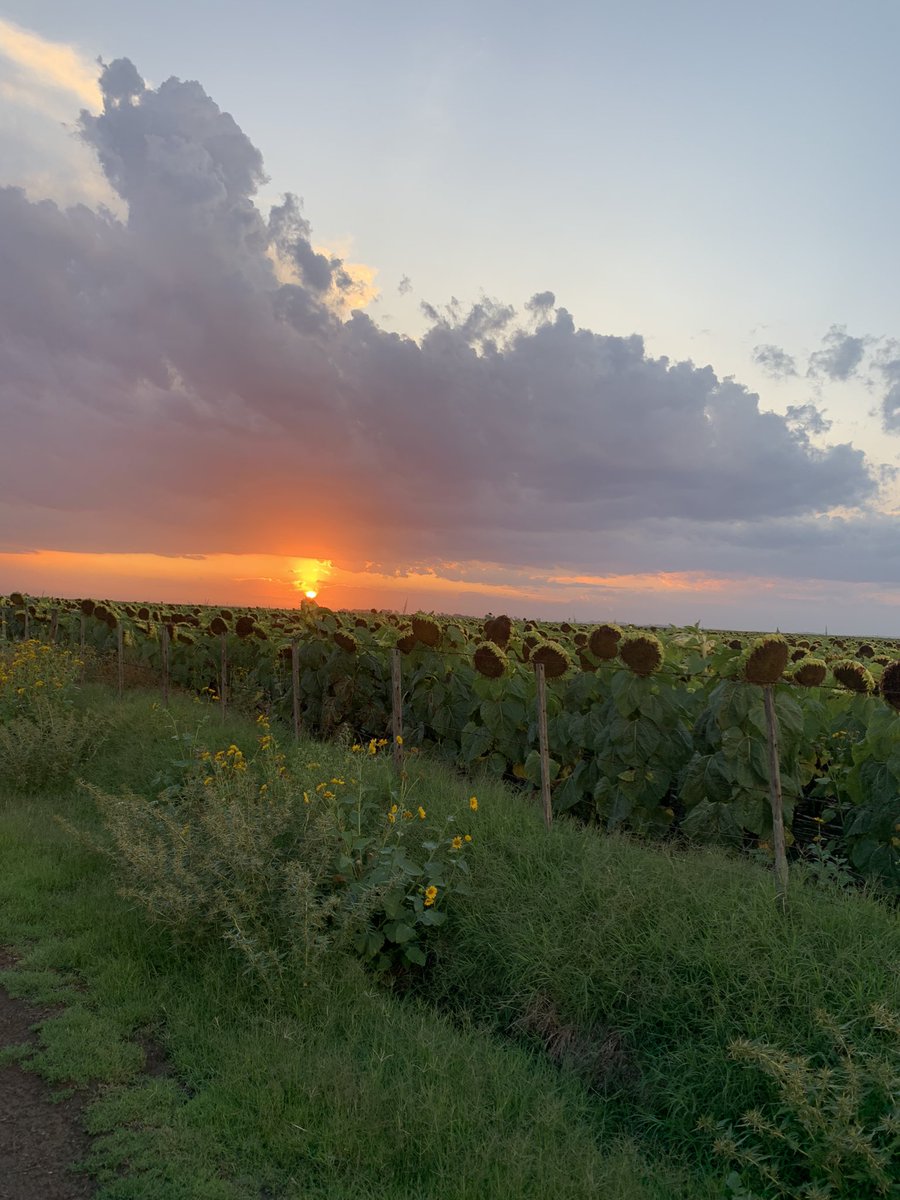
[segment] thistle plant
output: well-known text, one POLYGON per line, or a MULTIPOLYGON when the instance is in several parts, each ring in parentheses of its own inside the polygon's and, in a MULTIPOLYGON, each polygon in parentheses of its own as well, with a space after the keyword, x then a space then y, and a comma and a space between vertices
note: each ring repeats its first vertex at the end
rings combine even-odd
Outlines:
POLYGON ((712 1138, 713 1151, 734 1169, 727 1181, 733 1192, 755 1200, 792 1200, 870 1200, 897 1195, 900 1188, 900 1116, 896 1107, 900 1088, 900 1016, 883 1006, 874 1006, 865 1018, 840 1025, 822 1010, 815 1014, 826 1048, 812 1057, 792 1053, 766 1043, 740 1039, 731 1042, 730 1057, 767 1077, 774 1095, 771 1104, 744 1112, 736 1122, 703 1120, 700 1128, 712 1138), (868 1027, 857 1039, 861 1026, 868 1027))

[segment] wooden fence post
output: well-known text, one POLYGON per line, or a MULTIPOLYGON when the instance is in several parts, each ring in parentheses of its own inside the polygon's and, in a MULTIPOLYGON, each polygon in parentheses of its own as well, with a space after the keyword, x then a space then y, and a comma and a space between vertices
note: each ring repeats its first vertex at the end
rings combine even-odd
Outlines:
POLYGON ((403 757, 402 690, 402 675, 401 652, 395 648, 391 652, 392 737, 393 747, 393 759, 394 767, 398 774, 402 772, 403 766, 403 757))
POLYGON ((121 702, 124 692, 124 631, 120 622, 116 627, 118 666, 117 680, 118 684, 118 697, 121 702))
POLYGON ((50 621, 49 638, 50 644, 55 643, 57 635, 59 614, 58 609, 55 607, 51 609, 50 614, 51 619, 50 621))
POLYGON ((169 638, 168 627, 163 623, 160 628, 161 648, 163 679, 162 687, 163 689, 163 702, 167 707, 169 703, 169 638))
POLYGON ((27 603, 27 597, 24 607, 24 640, 29 641, 30 619, 30 615, 27 603))
POLYGON ((227 648, 227 634, 224 632, 220 634, 220 698, 221 710, 223 722, 226 720, 227 708, 228 671, 227 648))
POLYGON ((776 884, 776 901, 783 910, 787 907, 788 875, 783 810, 783 800, 780 775, 777 716, 775 711, 773 685, 769 684, 763 687, 767 729, 767 743, 770 789, 770 799, 772 811, 774 861, 776 884))
POLYGON ((546 701, 545 666, 541 663, 535 663, 535 671, 537 686, 537 693, 539 748, 541 768, 541 791, 543 812, 546 828, 550 829, 552 825, 552 803, 550 781, 549 748, 546 701))
POLYGON ((291 667, 292 689, 292 705, 294 736, 295 741, 299 741, 301 732, 300 705, 299 660, 299 647, 298 642, 295 638, 291 643, 291 667))

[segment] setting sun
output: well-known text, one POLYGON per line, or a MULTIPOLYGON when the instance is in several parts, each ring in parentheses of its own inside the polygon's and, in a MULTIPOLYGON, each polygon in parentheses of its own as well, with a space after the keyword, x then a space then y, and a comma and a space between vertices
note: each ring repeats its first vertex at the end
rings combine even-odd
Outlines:
POLYGON ((306 590, 304 594, 306 598, 312 600, 316 598, 318 593, 314 590, 306 590))

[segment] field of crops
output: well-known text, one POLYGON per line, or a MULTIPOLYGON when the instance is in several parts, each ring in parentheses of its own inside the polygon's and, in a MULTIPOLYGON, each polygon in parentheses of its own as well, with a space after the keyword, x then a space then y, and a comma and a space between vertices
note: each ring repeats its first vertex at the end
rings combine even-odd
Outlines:
POLYGON ((773 683, 787 842, 825 871, 842 862, 863 878, 900 890, 900 643, 895 641, 710 633, 698 628, 643 629, 517 621, 501 616, 481 620, 376 612, 336 613, 307 602, 295 610, 238 610, 30 598, 14 593, 0 599, 1 634, 8 639, 38 638, 84 649, 115 662, 127 683, 168 684, 224 701, 261 706, 288 724, 297 717, 308 732, 355 741, 391 735, 391 652, 401 652, 403 749, 421 748, 467 770, 483 770, 530 788, 541 785, 535 664, 544 665, 553 810, 653 838, 677 837, 770 852, 773 831, 763 686, 773 683))

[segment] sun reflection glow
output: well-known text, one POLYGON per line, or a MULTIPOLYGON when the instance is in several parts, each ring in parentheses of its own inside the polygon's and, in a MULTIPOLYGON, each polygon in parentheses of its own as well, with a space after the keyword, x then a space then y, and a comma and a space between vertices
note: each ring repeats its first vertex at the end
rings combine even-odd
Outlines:
POLYGON ((298 558, 293 561, 292 572, 294 576, 293 587, 308 600, 315 600, 318 596, 323 578, 327 578, 332 573, 333 565, 331 560, 323 560, 311 558, 298 558))

